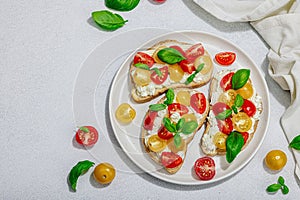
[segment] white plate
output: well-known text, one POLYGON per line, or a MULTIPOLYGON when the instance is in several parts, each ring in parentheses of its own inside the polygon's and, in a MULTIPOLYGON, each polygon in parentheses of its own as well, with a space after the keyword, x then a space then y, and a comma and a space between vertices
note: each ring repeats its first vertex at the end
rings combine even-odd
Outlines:
MULTIPOLYGON (((201 136, 203 132, 203 127, 198 133, 188 147, 187 155, 184 163, 182 167, 176 174, 172 175, 168 174, 162 167, 154 163, 144 151, 140 140, 142 122, 149 105, 155 103, 160 97, 150 102, 142 104, 138 104, 133 101, 130 96, 131 85, 128 73, 130 64, 135 53, 134 51, 122 65, 115 76, 111 87, 109 99, 109 109, 111 124, 117 139, 120 145, 129 158, 144 171, 162 180, 176 184, 189 185, 199 185, 206 184, 218 181, 228 177, 242 169, 253 157, 263 142, 269 122, 269 92, 265 80, 253 61, 247 55, 247 54, 238 47, 230 42, 217 36, 208 33, 193 31, 182 31, 169 33, 159 36, 142 45, 139 49, 147 49, 157 42, 168 39, 172 39, 185 42, 194 43, 201 42, 211 55, 215 55, 219 51, 232 51, 236 53, 237 57, 236 61, 230 68, 249 68, 251 71, 251 78, 258 94, 262 97, 263 107, 263 112, 255 134, 252 140, 245 150, 243 150, 231 164, 226 163, 225 156, 215 156, 214 159, 216 163, 216 175, 212 180, 206 181, 199 181, 193 172, 193 164, 197 158, 204 156, 199 146, 201 136), (120 104, 125 102, 129 103, 135 109, 137 113, 136 117, 132 123, 128 125, 123 125, 118 122, 115 117, 115 110, 120 104)), ((197 89, 207 94, 208 90, 208 86, 197 89)), ((217 70, 226 68, 215 65, 217 70)))

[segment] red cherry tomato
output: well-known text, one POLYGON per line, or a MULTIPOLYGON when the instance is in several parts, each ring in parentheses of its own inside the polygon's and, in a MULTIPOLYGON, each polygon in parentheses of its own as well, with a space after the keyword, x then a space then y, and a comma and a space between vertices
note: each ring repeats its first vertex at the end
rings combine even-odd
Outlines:
POLYGON ((177 154, 172 152, 163 152, 161 155, 161 162, 164 167, 169 168, 174 168, 180 165, 183 161, 181 157, 177 154))
POLYGON ((194 65, 193 63, 188 61, 189 60, 181 60, 179 64, 183 71, 188 73, 191 74, 196 70, 194 65))
POLYGON ((163 3, 167 0, 152 0, 155 2, 159 3, 163 3))
POLYGON ((153 58, 149 55, 145 53, 141 52, 137 52, 137 54, 135 55, 133 63, 135 64, 138 63, 142 63, 148 65, 150 67, 152 67, 155 62, 153 58))
POLYGON ((198 113, 203 114, 206 109, 206 98, 203 93, 196 93, 192 95, 190 100, 190 104, 193 109, 198 113))
POLYGON ((217 118, 217 123, 219 130, 223 133, 228 135, 232 132, 233 128, 233 124, 231 119, 229 118, 224 119, 226 120, 218 120, 217 118))
POLYGON ((174 136, 173 133, 169 132, 165 127, 165 126, 162 125, 159 129, 158 132, 158 136, 162 139, 166 140, 170 139, 174 136))
POLYGON ((186 54, 180 46, 174 45, 175 46, 170 46, 170 48, 176 49, 178 51, 185 57, 186 57, 186 54))
POLYGON ((95 144, 97 142, 98 138, 98 132, 94 127, 90 126, 81 126, 76 132, 76 137, 75 135, 76 140, 79 144, 87 146, 91 146, 95 144))
POLYGON ((144 120, 144 121, 143 125, 146 130, 151 130, 153 129, 154 121, 158 114, 157 112, 153 111, 149 111, 144 120))
POLYGON ((230 109, 230 107, 226 104, 222 102, 218 102, 216 103, 212 106, 212 110, 215 116, 224 111, 228 109, 230 109))
POLYGON ((192 63, 194 62, 196 58, 204 54, 204 48, 202 44, 201 43, 197 43, 199 44, 196 44, 192 46, 188 49, 187 49, 185 53, 186 53, 187 60, 192 63))
POLYGON ((236 58, 236 54, 232 52, 221 52, 215 55, 215 60, 221 65, 227 66, 232 64, 235 60, 236 58))
POLYGON ((223 88, 224 91, 226 91, 230 89, 232 89, 232 77, 234 74, 234 72, 231 72, 227 74, 221 79, 220 83, 220 87, 223 88))
POLYGON ((211 180, 215 175, 215 163, 213 159, 207 156, 197 159, 194 165, 194 169, 196 174, 199 178, 201 180, 211 180))
POLYGON ((180 116, 181 116, 188 113, 189 112, 188 108, 184 105, 179 103, 173 103, 169 105, 168 106, 168 111, 170 116, 174 113, 176 112, 180 114, 180 116))
POLYGON ((241 108, 242 108, 243 111, 250 117, 254 116, 256 112, 256 107, 253 103, 252 101, 245 99, 244 98, 244 102, 241 108))
POLYGON ((159 70, 161 73, 161 75, 159 75, 155 72, 157 71, 154 71, 152 72, 150 77, 153 82, 158 85, 162 84, 167 78, 168 76, 168 66, 165 66, 159 69, 159 70))
POLYGON ((240 134, 242 134, 244 141, 244 145, 246 143, 249 137, 249 133, 247 132, 243 132, 240 134))

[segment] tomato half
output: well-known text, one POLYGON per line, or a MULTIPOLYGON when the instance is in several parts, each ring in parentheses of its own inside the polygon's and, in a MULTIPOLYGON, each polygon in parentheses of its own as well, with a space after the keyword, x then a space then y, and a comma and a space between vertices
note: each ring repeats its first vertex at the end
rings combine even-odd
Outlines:
POLYGON ((167 79, 168 75, 168 66, 165 66, 159 69, 159 70, 161 73, 161 75, 159 75, 154 71, 152 72, 150 77, 151 79, 154 83, 159 85, 163 83, 167 79))
POLYGON ((174 136, 173 133, 169 132, 166 128, 166 127, 162 125, 159 129, 158 132, 158 136, 162 139, 166 140, 170 139, 174 136))
POLYGON ((232 52, 221 52, 215 55, 215 60, 221 65, 227 66, 232 64, 235 60, 236 58, 236 54, 232 52))
POLYGON ((75 135, 76 140, 79 144, 87 146, 91 146, 95 144, 97 142, 98 138, 98 132, 94 127, 90 126, 81 126, 76 132, 76 137, 75 135))
POLYGON ((234 74, 234 72, 231 72, 227 74, 221 79, 220 83, 220 87, 225 91, 230 90, 228 89, 232 89, 232 77, 234 74))
POLYGON ((181 60, 179 64, 183 71, 187 73, 192 74, 196 69, 193 62, 189 62, 188 60, 181 60))
POLYGON ((151 135, 148 139, 147 143, 150 150, 154 152, 159 152, 163 150, 163 148, 164 150, 167 144, 167 141, 160 138, 158 135, 154 134, 155 135, 151 135))
POLYGON ((190 104, 193 109, 197 112, 201 114, 203 114, 206 109, 206 98, 203 93, 196 93, 192 95, 190 100, 190 104))
POLYGON ((153 58, 149 55, 143 52, 137 52, 137 54, 135 55, 133 63, 135 63, 133 64, 142 63, 148 65, 150 67, 152 67, 155 62, 153 58))
POLYGON ((194 170, 196 174, 199 178, 201 180, 211 180, 215 175, 215 163, 213 159, 207 156, 197 159, 194 165, 194 170))
POLYGON ((245 99, 244 98, 244 102, 241 108, 242 108, 243 112, 244 112, 250 117, 254 116, 256 112, 256 107, 253 103, 252 101, 245 99))
POLYGON ((249 133, 247 132, 242 132, 241 135, 242 135, 244 140, 244 145, 246 143, 249 137, 249 133))
POLYGON ((231 119, 229 118, 224 119, 226 120, 218 120, 217 118, 217 123, 219 130, 223 133, 228 135, 232 132, 233 128, 233 124, 231 119))
POLYGON ((243 112, 239 112, 239 113, 235 115, 234 114, 232 118, 234 129, 238 131, 239 132, 246 132, 250 130, 252 126, 252 121, 250 117, 245 113, 243 112))
POLYGON ((189 112, 188 108, 184 105, 179 103, 173 103, 169 105, 168 106, 168 111, 170 116, 174 113, 176 112, 180 114, 180 116, 181 116, 188 113, 189 112))
POLYGON ((171 152, 163 152, 161 155, 161 162, 164 167, 169 168, 174 168, 180 165, 181 163, 182 165, 183 160, 178 154, 171 152))
POLYGON ((158 114, 157 112, 153 111, 149 111, 147 115, 145 117, 143 125, 146 130, 151 130, 153 129, 154 121, 158 114))
POLYGON ((215 116, 224 111, 228 109, 230 109, 230 107, 226 104, 222 102, 218 102, 216 103, 212 106, 212 110, 215 116))
POLYGON ((185 53, 186 55, 187 60, 190 62, 194 62, 196 58, 203 55, 204 53, 204 48, 202 44, 201 43, 197 43, 199 44, 196 44, 192 46, 188 49, 187 49, 185 53))
POLYGON ((186 57, 186 54, 180 46, 174 45, 175 46, 170 46, 170 48, 172 48, 178 51, 185 57, 186 57))

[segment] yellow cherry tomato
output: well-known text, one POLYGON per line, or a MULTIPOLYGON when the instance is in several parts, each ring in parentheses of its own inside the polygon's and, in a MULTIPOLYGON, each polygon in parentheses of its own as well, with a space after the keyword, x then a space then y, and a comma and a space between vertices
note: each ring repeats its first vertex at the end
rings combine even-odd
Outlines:
POLYGON ((221 102, 222 102, 226 104, 231 107, 233 105, 237 94, 235 90, 231 89, 228 90, 222 93, 219 97, 218 101, 221 102))
POLYGON ((190 100, 191 96, 189 92, 187 91, 179 91, 176 96, 176 100, 177 102, 186 106, 190 106, 190 100))
POLYGON ((239 114, 233 115, 232 120, 235 131, 236 129, 239 132, 246 132, 250 130, 252 126, 252 121, 250 117, 246 114, 246 113, 242 112, 237 113, 239 114))
POLYGON ((197 117, 192 113, 190 113, 188 114, 181 115, 183 116, 181 117, 185 119, 185 122, 193 121, 198 122, 197 119, 197 117))
POLYGON ((147 70, 139 68, 137 68, 133 74, 133 77, 134 83, 138 85, 139 86, 144 86, 149 85, 150 81, 151 83, 151 77, 150 79, 151 73, 149 70, 147 70))
POLYGON ((267 167, 271 170, 280 170, 285 166, 287 161, 287 157, 285 153, 283 151, 279 150, 273 150, 269 152, 268 153, 265 158, 265 163, 267 167))
POLYGON ((152 57, 156 63, 163 64, 164 64, 164 62, 160 60, 158 56, 157 55, 158 52, 162 49, 167 48, 167 46, 161 46, 153 53, 152 57))
POLYGON ((239 94, 245 99, 248 99, 252 97, 254 92, 252 85, 250 82, 247 82, 243 87, 235 91, 239 94))
POLYGON ((177 64, 172 64, 174 65, 170 65, 169 68, 170 79, 175 82, 180 82, 184 75, 184 72, 181 67, 177 64))
POLYGON ((114 168, 111 164, 107 163, 101 163, 95 167, 93 174, 94 179, 99 183, 103 184, 107 184, 112 182, 115 177, 116 172, 114 168))
POLYGON ((200 72, 200 73, 204 75, 211 71, 211 69, 213 65, 212 61, 209 55, 205 55, 198 57, 194 62, 194 66, 197 68, 200 64, 204 63, 204 66, 200 72))
POLYGON ((167 141, 162 139, 157 135, 156 134, 151 136, 148 139, 147 143, 150 150, 154 152, 159 152, 163 150, 163 148, 164 150, 167 144, 167 141))
POLYGON ((117 120, 118 120, 123 123, 129 123, 134 119, 136 115, 136 111, 127 103, 123 103, 119 105, 115 113, 117 120))
POLYGON ((177 147, 174 142, 174 139, 172 138, 168 140, 168 148, 174 153, 178 153, 180 151, 184 151, 182 150, 186 149, 186 142, 183 138, 181 141, 180 145, 177 147))
POLYGON ((218 150, 222 151, 226 151, 226 142, 228 135, 225 134, 221 132, 217 132, 214 136, 213 141, 218 150))

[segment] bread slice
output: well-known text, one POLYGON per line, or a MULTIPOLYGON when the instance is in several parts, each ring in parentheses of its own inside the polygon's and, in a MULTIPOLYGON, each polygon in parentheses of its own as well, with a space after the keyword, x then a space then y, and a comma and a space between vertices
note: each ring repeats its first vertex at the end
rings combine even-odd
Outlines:
MULTIPOLYGON (((226 149, 221 149, 217 147, 214 143, 214 136, 220 131, 217 125, 217 120, 212 110, 212 106, 219 101, 218 99, 221 94, 223 90, 220 86, 220 82, 223 77, 227 74, 231 72, 235 72, 236 70, 224 70, 219 72, 213 77, 211 82, 209 91, 210 105, 211 109, 210 110, 209 115, 205 124, 205 130, 202 136, 201 141, 201 148, 204 153, 209 156, 222 155, 226 155, 226 149)), ((249 78, 248 82, 251 83, 252 87, 254 91, 252 97, 247 99, 254 103, 256 107, 256 113, 249 118, 252 120, 252 128, 248 131, 249 136, 244 145, 242 150, 249 144, 253 137, 256 131, 259 122, 259 118, 263 110, 261 98, 256 92, 253 84, 250 78, 249 78)), ((240 108, 238 108, 239 113, 244 111, 240 108)), ((231 120, 236 113, 232 112, 231 120)), ((234 127, 232 131, 236 131, 234 127)))
MULTIPOLYGON (((164 48, 174 46, 179 46, 185 51, 194 45, 191 44, 174 40, 166 40, 159 42, 148 49, 147 50, 139 51, 147 54, 153 58, 155 62, 151 69, 156 68, 160 69, 167 65, 169 73, 167 79, 161 84, 155 84, 151 79, 150 83, 143 85, 137 83, 134 78, 137 68, 132 60, 130 67, 129 72, 132 83, 131 95, 134 101, 141 103, 147 102, 157 97, 162 94, 170 88, 176 89, 177 88, 197 88, 202 86, 206 84, 210 81, 212 75, 213 69, 213 65, 211 57, 205 48, 204 50, 204 54, 197 58, 198 62, 193 64, 199 64, 199 60, 205 63, 203 70, 200 71, 192 82, 188 84, 184 84, 186 80, 191 74, 182 71, 184 75, 181 80, 175 80, 171 78, 170 73, 170 67, 171 65, 164 62, 159 59, 157 55, 158 51, 164 48)), ((179 66, 179 63, 176 64, 179 66)))
MULTIPOLYGON (((185 118, 187 122, 192 119, 196 119, 198 126, 190 134, 186 135, 179 131, 179 134, 181 138, 181 143, 178 147, 174 146, 174 138, 166 139, 160 139, 166 143, 166 146, 162 149, 158 151, 153 151, 149 146, 149 138, 153 136, 158 134, 159 130, 163 127, 163 118, 166 117, 170 119, 172 123, 176 124, 178 121, 172 117, 180 114, 179 113, 170 115, 167 106, 164 110, 158 111, 156 118, 154 120, 154 125, 152 130, 146 130, 145 125, 142 126, 141 141, 143 147, 145 151, 151 158, 155 162, 163 167, 169 174, 173 174, 177 172, 181 168, 184 161, 189 144, 193 139, 198 130, 201 128, 205 121, 209 111, 209 103, 207 98, 205 96, 205 102, 206 106, 202 114, 198 113, 193 107, 187 104, 185 105, 188 110, 189 111, 178 118, 185 118), (177 166, 170 168, 163 166, 161 159, 163 152, 172 152, 178 155, 182 158, 183 162, 177 166)), ((179 88, 174 90, 175 96, 173 103, 178 103, 177 96, 179 92, 183 92, 187 93, 191 95, 198 93, 202 93, 196 90, 179 88)), ((156 104, 163 104, 166 99, 164 95, 156 104)), ((154 112, 149 110, 148 110, 145 116, 144 122, 150 112, 154 112)))

